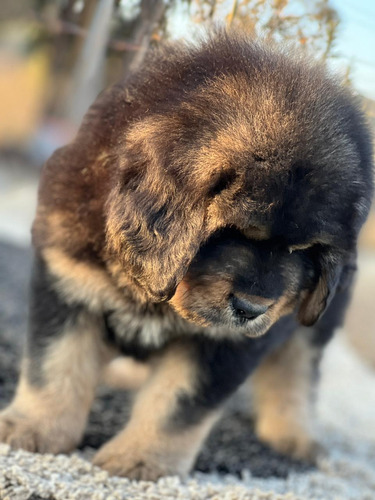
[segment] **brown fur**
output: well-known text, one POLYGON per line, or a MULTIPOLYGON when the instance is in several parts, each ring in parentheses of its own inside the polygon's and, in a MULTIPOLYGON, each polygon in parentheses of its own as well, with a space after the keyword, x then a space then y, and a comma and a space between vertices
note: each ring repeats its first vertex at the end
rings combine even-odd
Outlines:
POLYGON ((16 448, 21 447, 30 451, 56 453, 72 451, 80 441, 84 430, 88 413, 91 407, 102 364, 110 358, 99 341, 99 331, 96 319, 82 314, 76 328, 68 328, 59 341, 49 347, 49 351, 42 364, 42 371, 45 382, 42 387, 37 387, 30 383, 28 375, 28 359, 24 361, 21 377, 15 397, 10 406, 0 414, 0 439, 16 448))
POLYGON ((264 359, 248 382, 252 396, 256 421, 256 432, 260 438, 282 453, 289 454, 296 458, 314 461, 320 448, 315 441, 312 426, 312 405, 313 401, 312 394, 314 378, 314 369, 317 360, 318 352, 312 348, 308 331, 297 331, 295 335, 284 345, 264 359))
POLYGON ((94 459, 94 463, 108 470, 111 474, 124 475, 130 478, 154 480, 163 475, 179 474, 184 475, 192 466, 202 442, 217 419, 219 415, 217 411, 210 413, 197 425, 191 427, 187 430, 172 430, 168 421, 170 417, 174 413, 180 392, 190 393, 197 381, 196 365, 194 361, 194 352, 190 347, 183 344, 176 343, 172 345, 160 356, 155 357, 151 362, 153 373, 139 393, 135 403, 130 421, 122 432, 101 448, 94 459))
POLYGON ((113 388, 125 390, 135 390, 140 388, 146 381, 150 375, 150 368, 149 364, 138 362, 129 357, 115 357, 104 369, 102 375, 102 380, 105 385, 113 388))
POLYGON ((32 280, 28 353, 15 401, 0 415, 0 440, 30 449, 56 452, 69 450, 80 438, 95 388, 108 363, 121 352, 149 362, 149 371, 141 371, 139 380, 144 383, 135 401, 129 426, 97 453, 96 462, 112 473, 151 480, 163 474, 187 474, 201 445, 225 401, 260 363, 253 380, 259 435, 279 449, 304 458, 313 456, 311 436, 303 424, 310 412, 307 400, 315 357, 342 321, 355 268, 357 235, 369 211, 373 183, 370 133, 353 96, 316 62, 249 39, 243 35, 217 31, 195 46, 176 42, 150 54, 140 71, 101 94, 88 112, 75 140, 52 155, 43 168, 33 235, 35 266, 32 280), (297 327, 314 325, 307 337, 297 327))

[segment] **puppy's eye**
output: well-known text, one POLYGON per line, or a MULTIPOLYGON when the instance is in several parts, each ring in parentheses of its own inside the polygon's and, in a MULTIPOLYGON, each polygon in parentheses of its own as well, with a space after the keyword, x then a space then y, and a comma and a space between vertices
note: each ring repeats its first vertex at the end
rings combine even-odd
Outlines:
POLYGON ((236 177, 236 173, 234 169, 228 170, 221 173, 215 180, 209 190, 208 196, 215 197, 223 191, 229 189, 236 177))

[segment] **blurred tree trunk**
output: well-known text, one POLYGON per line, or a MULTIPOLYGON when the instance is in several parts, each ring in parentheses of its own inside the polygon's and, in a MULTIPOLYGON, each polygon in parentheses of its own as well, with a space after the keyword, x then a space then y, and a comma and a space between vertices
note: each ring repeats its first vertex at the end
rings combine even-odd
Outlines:
POLYGON ((84 114, 90 105, 104 86, 104 65, 107 45, 110 33, 110 22, 112 17, 114 5, 114 0, 99 0, 86 38, 77 61, 74 73, 73 85, 71 93, 72 97, 68 107, 67 118, 76 125, 80 123, 84 114))
POLYGON ((330 0, 232 0, 34 0, 42 13, 49 10, 53 14, 44 18, 47 36, 52 44, 52 71, 53 77, 50 94, 48 113, 74 119, 75 123, 79 121, 82 111, 104 85, 108 85, 133 71, 140 66, 150 46, 170 36, 178 37, 182 34, 189 35, 187 28, 199 24, 209 25, 226 23, 228 27, 241 28, 252 36, 260 35, 280 43, 286 42, 314 52, 316 56, 326 60, 335 56, 335 41, 339 20, 336 10, 330 6, 330 0), (106 9, 106 15, 97 15, 99 9, 106 9), (179 23, 183 24, 179 33, 179 23), (103 80, 99 80, 101 70, 103 80))
POLYGON ((50 97, 47 112, 52 115, 63 116, 66 114, 66 105, 71 88, 74 71, 84 43, 84 37, 80 36, 75 36, 61 28, 55 28, 61 23, 66 23, 78 27, 84 31, 89 29, 98 1, 99 0, 85 0, 78 21, 75 11, 77 0, 70 0, 65 3, 60 0, 56 2, 47 3, 42 10, 42 17, 47 25, 51 30, 56 29, 57 33, 53 38, 51 50, 51 64, 53 79, 50 91, 50 97))
POLYGON ((134 71, 142 62, 150 45, 154 31, 160 26, 164 17, 166 10, 166 5, 164 0, 141 0, 140 7, 140 15, 139 15, 133 30, 132 38, 136 44, 140 47, 138 51, 128 52, 125 54, 123 71, 125 76, 130 72, 134 71))
MULTIPOLYGON (((94 17, 95 11, 99 0, 85 0, 84 5, 82 11, 80 15, 79 24, 82 29, 88 31, 90 25, 94 17)), ((84 38, 77 36, 74 41, 74 44, 70 52, 70 62, 69 66, 73 69, 81 53, 84 42, 84 38)))

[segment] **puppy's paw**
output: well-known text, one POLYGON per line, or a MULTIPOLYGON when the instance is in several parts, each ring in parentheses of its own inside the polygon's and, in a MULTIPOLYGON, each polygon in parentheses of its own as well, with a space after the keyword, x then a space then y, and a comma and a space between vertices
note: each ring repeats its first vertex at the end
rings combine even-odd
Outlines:
POLYGON ((103 454, 102 451, 95 455, 93 463, 98 466, 107 471, 110 475, 126 477, 130 479, 151 481, 155 481, 161 477, 175 473, 175 471, 169 471, 160 466, 160 464, 152 463, 150 459, 134 456, 127 455, 126 453, 118 453, 114 455, 103 454))
POLYGON ((119 436, 103 446, 94 457, 93 462, 96 465, 108 471, 110 475, 124 476, 130 479, 151 481, 155 481, 161 477, 173 475, 185 475, 186 471, 181 467, 176 464, 172 464, 164 454, 150 451, 131 442, 127 442, 119 436))
POLYGON ((311 464, 316 464, 318 459, 326 454, 324 447, 319 443, 307 435, 303 438, 300 436, 291 436, 287 437, 283 437, 268 443, 277 451, 298 460, 302 460, 311 464))
POLYGON ((54 422, 46 417, 37 419, 32 417, 13 408, 10 407, 0 413, 0 441, 11 446, 12 448, 17 449, 21 448, 27 451, 33 452, 58 454, 56 453, 71 451, 74 447, 76 443, 74 439, 58 425, 58 422, 54 422))
POLYGON ((25 419, 22 415, 17 416, 9 412, 5 411, 0 413, 0 442, 8 444, 13 448, 22 448, 28 451, 36 451, 38 438, 36 433, 25 419))
POLYGON ((309 432, 305 429, 290 425, 286 426, 279 425, 272 428, 267 426, 262 426, 258 427, 257 432, 258 437, 277 451, 294 459, 302 460, 311 464, 316 464, 317 460, 326 454, 324 447, 313 438, 309 432))

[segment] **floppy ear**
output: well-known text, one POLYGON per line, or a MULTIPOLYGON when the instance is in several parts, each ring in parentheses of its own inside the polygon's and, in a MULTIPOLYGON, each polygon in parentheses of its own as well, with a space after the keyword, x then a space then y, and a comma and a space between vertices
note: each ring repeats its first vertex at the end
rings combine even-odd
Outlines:
POLYGON ((140 286, 151 300, 157 302, 168 300, 173 294, 204 239, 204 197, 186 184, 179 185, 179 179, 171 171, 170 165, 171 159, 168 155, 168 140, 161 126, 157 130, 149 124, 135 126, 127 138, 126 149, 121 156, 122 165, 118 169, 120 174, 107 202, 107 219, 106 224, 108 249, 122 267, 123 271, 136 285, 140 286))
POLYGON ((337 256, 327 252, 320 257, 320 275, 317 283, 314 289, 308 293, 302 302, 298 314, 298 318, 302 325, 307 326, 311 326, 317 322, 328 306, 333 297, 340 282, 343 269, 343 261, 341 256, 337 256))

